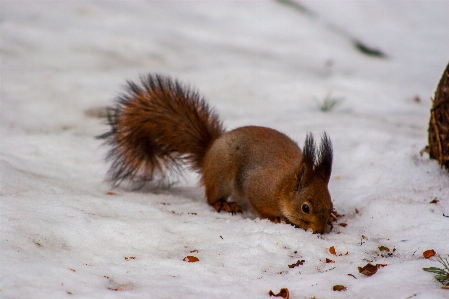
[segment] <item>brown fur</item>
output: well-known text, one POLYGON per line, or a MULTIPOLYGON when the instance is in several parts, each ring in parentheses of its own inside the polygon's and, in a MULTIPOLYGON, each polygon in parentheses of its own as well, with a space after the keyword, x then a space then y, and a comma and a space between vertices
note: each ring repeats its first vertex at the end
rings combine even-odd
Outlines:
POLYGON ((185 163, 201 174, 201 181, 204 186, 207 200, 217 211, 225 210, 232 213, 241 212, 240 205, 226 200, 231 197, 237 200, 248 201, 261 218, 267 218, 276 222, 285 221, 314 232, 324 233, 332 210, 332 201, 327 187, 331 173, 332 163, 332 145, 327 135, 323 137, 316 162, 315 143, 311 134, 307 136, 303 151, 287 136, 275 130, 263 127, 249 126, 226 132, 217 116, 197 93, 169 78, 156 75, 149 75, 141 80, 141 86, 129 82, 126 93, 119 97, 115 107, 110 109, 109 117, 110 131, 100 136, 111 146, 107 159, 112 161, 109 172, 110 178, 116 186, 124 180, 145 182, 153 179, 156 174, 162 175, 166 171, 172 170, 185 163))

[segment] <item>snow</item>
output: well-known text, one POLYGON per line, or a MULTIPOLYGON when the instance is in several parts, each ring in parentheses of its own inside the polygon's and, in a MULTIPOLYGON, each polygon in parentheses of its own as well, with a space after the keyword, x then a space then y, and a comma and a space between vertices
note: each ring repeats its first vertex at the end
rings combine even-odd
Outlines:
POLYGON ((1 281, 0 298, 269 298, 268 291, 289 288, 291 298, 448 298, 449 294, 423 267, 438 266, 435 257, 425 261, 422 251, 433 249, 443 257, 449 254, 448 228, 449 200, 449 174, 420 152, 427 143, 430 101, 449 58, 449 1, 301 1, 313 14, 305 14, 289 5, 274 1, 103 1, 3 1, 1 13, 1 281), (329 188, 336 208, 347 227, 336 225, 331 233, 321 235, 260 219, 248 208, 240 215, 217 213, 206 202, 196 174, 187 172, 170 188, 146 188, 136 191, 125 188, 113 188, 104 180, 108 166, 103 159, 107 151, 95 137, 107 130, 104 120, 94 116, 111 103, 127 80, 134 80, 149 72, 168 74, 197 88, 217 111, 228 129, 250 124, 274 127, 302 144, 308 131, 317 137, 326 130, 334 143, 335 160, 329 188), (354 38, 387 54, 385 59, 366 56, 353 47, 354 38), (369 262, 388 265, 369 278, 358 273, 357 268, 369 262), (343 99, 340 105, 328 113, 317 108, 327 95, 343 99), (396 251, 389 257, 377 248, 382 245, 396 251), (189 255, 198 256, 199 262, 189 263, 182 260, 189 255), (331 290, 337 283, 348 289, 342 293, 331 290), (335 245, 337 256, 331 255, 327 249, 335 245), (297 260, 305 260, 304 264, 289 269, 297 260), (324 263, 327 257, 336 263, 324 263))

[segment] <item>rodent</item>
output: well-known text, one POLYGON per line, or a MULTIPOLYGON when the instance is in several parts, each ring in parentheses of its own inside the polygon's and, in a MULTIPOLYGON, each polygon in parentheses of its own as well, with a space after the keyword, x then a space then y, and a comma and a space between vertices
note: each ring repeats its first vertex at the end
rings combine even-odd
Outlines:
POLYGON ((170 171, 178 169, 180 165, 188 165, 190 169, 199 172, 208 203, 219 212, 223 210, 232 213, 242 212, 241 207, 235 202, 228 202, 229 198, 239 201, 248 201, 257 214, 261 217, 276 222, 284 221, 305 229, 310 229, 315 233, 325 233, 328 224, 332 225, 333 204, 328 189, 328 185, 332 170, 333 150, 330 138, 324 133, 318 151, 312 134, 308 134, 302 150, 291 138, 273 129, 257 126, 245 126, 227 132, 217 115, 208 105, 198 92, 166 76, 150 74, 141 78, 140 85, 129 81, 125 90, 116 100, 115 105, 108 108, 108 122, 111 130, 99 136, 110 147, 106 160, 111 162, 108 177, 116 187, 123 181, 138 182, 148 182, 170 171))

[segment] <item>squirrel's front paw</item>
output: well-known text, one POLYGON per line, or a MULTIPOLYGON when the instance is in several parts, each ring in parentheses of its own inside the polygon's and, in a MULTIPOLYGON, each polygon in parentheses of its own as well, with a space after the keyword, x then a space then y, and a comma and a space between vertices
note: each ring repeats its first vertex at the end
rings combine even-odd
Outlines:
POLYGON ((282 216, 277 216, 279 217, 276 217, 272 219, 270 219, 272 222, 277 223, 283 223, 290 224, 290 222, 287 218, 282 216))
POLYGON ((335 222, 337 222, 337 217, 345 216, 340 214, 334 209, 330 215, 329 220, 328 218, 328 223, 327 223, 330 227, 332 231, 334 225, 332 224, 335 222))
POLYGON ((233 202, 222 201, 218 201, 213 205, 217 212, 221 212, 223 210, 232 214, 233 215, 237 213, 238 212, 242 213, 242 209, 237 203, 233 202))

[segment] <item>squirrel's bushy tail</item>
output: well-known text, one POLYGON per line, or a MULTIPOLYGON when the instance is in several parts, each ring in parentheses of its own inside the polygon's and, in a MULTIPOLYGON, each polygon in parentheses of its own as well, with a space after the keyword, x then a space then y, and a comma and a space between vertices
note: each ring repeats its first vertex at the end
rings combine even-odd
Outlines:
POLYGON ((214 140, 224 133, 224 129, 216 114, 210 109, 203 98, 198 93, 170 78, 158 75, 150 75, 141 78, 140 85, 128 81, 125 93, 119 96, 114 107, 109 108, 108 113, 109 131, 100 136, 111 147, 106 159, 112 162, 108 173, 112 182, 117 185, 125 180, 143 182, 152 180, 156 174, 163 176, 165 171, 176 170, 181 164, 186 164, 196 171, 201 170, 204 157, 208 148, 214 140))

